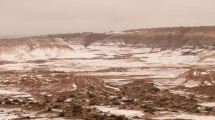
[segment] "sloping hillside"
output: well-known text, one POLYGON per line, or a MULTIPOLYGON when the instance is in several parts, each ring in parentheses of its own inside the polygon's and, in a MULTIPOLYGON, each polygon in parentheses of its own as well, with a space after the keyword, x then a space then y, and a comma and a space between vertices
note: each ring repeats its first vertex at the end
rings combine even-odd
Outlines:
MULTIPOLYGON (((97 33, 86 32, 86 33, 59 34, 39 36, 30 37, 15 39, 8 39, 4 40, 4 39, 0 40, 0 60, 15 60, 19 59, 20 60, 24 59, 33 60, 38 59, 61 58, 70 58, 74 56, 77 52, 73 51, 72 48, 74 45, 78 45, 84 47, 84 49, 89 46, 96 45, 106 46, 127 47, 137 47, 146 48, 144 47, 163 50, 173 50, 181 48, 197 49, 207 49, 214 50, 215 46, 215 27, 174 27, 170 28, 159 28, 145 29, 129 30, 121 32, 97 33)), ((194 54, 192 53, 183 53, 186 54, 194 54)))
POLYGON ((178 48, 183 46, 204 47, 215 46, 215 27, 173 27, 171 28, 161 28, 143 29, 129 30, 121 32, 98 33, 84 33, 64 34, 50 35, 44 36, 42 37, 53 38, 61 38, 66 40, 67 41, 71 41, 74 43, 80 43, 86 46, 89 46, 90 44, 98 42, 106 44, 109 43, 118 43, 119 45, 130 46, 145 46, 158 47, 162 47, 163 49, 174 48, 178 48))
POLYGON ((5 60, 15 60, 20 59, 18 60, 25 59, 44 59, 53 58, 64 57, 69 54, 72 50, 72 49, 64 40, 60 39, 52 39, 38 38, 34 38, 34 37, 32 38, 13 39, 9 40, 0 40, 0 59, 5 60))

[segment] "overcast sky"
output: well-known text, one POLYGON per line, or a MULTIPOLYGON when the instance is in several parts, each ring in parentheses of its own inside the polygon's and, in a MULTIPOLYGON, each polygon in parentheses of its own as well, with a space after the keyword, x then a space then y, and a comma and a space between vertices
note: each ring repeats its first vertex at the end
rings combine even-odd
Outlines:
POLYGON ((13 35, 33 35, 37 34, 58 33, 62 33, 83 32, 90 31, 94 32, 119 31, 129 29, 141 28, 156 27, 179 26, 206 26, 215 25, 215 0, 0 0, 0 34, 13 35))

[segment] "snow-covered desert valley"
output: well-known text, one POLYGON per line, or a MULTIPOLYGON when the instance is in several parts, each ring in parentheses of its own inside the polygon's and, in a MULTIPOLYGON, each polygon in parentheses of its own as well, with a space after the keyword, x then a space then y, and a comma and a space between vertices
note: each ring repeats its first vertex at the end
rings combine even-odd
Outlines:
POLYGON ((215 27, 176 27, 174 28, 162 28, 131 30, 121 32, 99 33, 84 33, 60 34, 11 39, 0 39, 0 117, 6 119, 42 119, 97 120, 172 120, 176 119, 211 120, 215 120, 215 27))

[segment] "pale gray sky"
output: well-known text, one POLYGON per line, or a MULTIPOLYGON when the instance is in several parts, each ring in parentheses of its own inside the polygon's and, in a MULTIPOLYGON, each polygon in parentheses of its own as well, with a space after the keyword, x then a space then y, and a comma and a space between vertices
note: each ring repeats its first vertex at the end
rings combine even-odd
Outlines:
POLYGON ((215 0, 0 0, 0 34, 15 35, 25 35, 55 33, 62 33, 83 32, 87 31, 98 32, 104 32, 113 30, 118 31, 129 29, 140 28, 156 27, 183 26, 206 26, 215 25, 215 0))

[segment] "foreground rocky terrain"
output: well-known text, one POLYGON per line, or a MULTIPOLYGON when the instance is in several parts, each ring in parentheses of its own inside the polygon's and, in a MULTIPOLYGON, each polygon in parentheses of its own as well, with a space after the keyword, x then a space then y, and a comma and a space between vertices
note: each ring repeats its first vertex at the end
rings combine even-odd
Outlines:
POLYGON ((178 119, 211 120, 215 119, 215 92, 215 27, 178 27, 174 28, 161 28, 130 30, 121 32, 99 33, 85 33, 63 34, 30 37, 14 39, 5 39, 0 40, 0 103, 0 118, 7 119, 63 119, 104 120, 130 120, 146 119, 161 120, 178 119))

